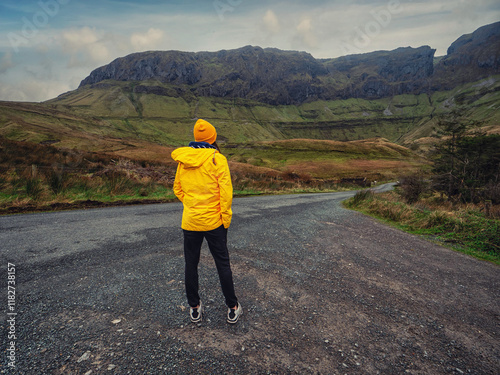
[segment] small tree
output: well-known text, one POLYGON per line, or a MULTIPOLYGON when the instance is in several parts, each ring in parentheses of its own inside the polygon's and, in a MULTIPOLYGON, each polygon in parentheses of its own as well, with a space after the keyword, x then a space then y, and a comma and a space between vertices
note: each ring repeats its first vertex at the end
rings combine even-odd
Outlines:
POLYGON ((454 110, 446 117, 440 120, 439 124, 445 137, 444 141, 437 145, 434 151, 434 169, 433 186, 435 190, 444 194, 451 200, 460 200, 464 202, 477 202, 484 196, 483 192, 486 185, 490 183, 495 183, 499 181, 500 169, 500 135, 487 135, 477 132, 473 134, 469 131, 473 126, 477 126, 477 122, 464 120, 460 115, 459 110, 454 110))
POLYGON ((439 129, 437 134, 446 139, 444 141, 436 145, 434 152, 434 169, 433 171, 435 175, 433 179, 434 188, 438 191, 447 195, 450 199, 457 194, 457 184, 458 178, 456 174, 457 163, 457 144, 466 134, 468 127, 462 120, 462 115, 460 109, 455 109, 448 114, 442 117, 438 122, 439 129))

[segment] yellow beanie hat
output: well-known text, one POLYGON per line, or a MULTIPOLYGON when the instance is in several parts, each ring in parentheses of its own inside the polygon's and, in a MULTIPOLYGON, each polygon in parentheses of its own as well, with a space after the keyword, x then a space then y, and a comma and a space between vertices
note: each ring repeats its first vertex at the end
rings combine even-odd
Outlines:
POLYGON ((213 125, 202 119, 198 119, 194 127, 194 137, 196 142, 206 142, 212 145, 216 141, 217 135, 216 130, 213 125))

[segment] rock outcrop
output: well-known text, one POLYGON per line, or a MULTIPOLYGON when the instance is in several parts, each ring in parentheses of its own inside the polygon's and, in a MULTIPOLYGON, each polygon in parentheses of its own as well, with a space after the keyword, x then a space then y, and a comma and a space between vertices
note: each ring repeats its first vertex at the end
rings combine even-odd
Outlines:
POLYGON ((392 51, 381 51, 332 59, 316 59, 308 53, 247 46, 239 49, 196 53, 175 51, 138 53, 117 59, 105 66, 98 68, 82 81, 80 86, 95 85, 108 80, 114 81, 151 82, 134 87, 135 92, 163 95, 191 95, 249 99, 276 105, 287 104, 299 104, 307 101, 343 99, 352 97, 373 99, 402 94, 417 94, 434 90, 448 89, 454 85, 479 79, 490 74, 498 74, 500 63, 500 22, 480 28, 470 35, 464 35, 451 45, 446 56, 434 67, 434 49, 428 46, 399 48, 392 51))
POLYGON ((479 28, 473 33, 464 35, 459 38, 448 48, 447 55, 440 60, 435 69, 435 76, 433 82, 434 89, 449 89, 464 83, 484 78, 495 74, 499 74, 500 70, 500 22, 479 28))

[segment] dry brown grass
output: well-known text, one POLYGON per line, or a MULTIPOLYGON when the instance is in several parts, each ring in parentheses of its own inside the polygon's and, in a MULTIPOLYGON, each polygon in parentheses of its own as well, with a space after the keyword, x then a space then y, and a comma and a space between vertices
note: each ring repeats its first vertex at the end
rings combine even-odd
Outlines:
MULTIPOLYGON (((99 143, 93 146, 102 152, 91 152, 23 142, 15 142, 0 138, 0 165, 4 185, 8 185, 3 203, 21 205, 43 202, 47 204, 66 203, 79 199, 113 200, 115 196, 147 197, 151 194, 157 197, 159 190, 170 195, 177 165, 170 156, 174 148, 138 140, 99 138, 99 143), (32 185, 25 185, 33 176, 23 170, 29 170, 35 164, 39 173, 32 185), (12 173, 11 178, 5 178, 5 172, 12 173), (33 192, 26 196, 28 190, 33 192)), ((383 149, 383 153, 390 156, 394 149, 400 152, 400 146, 392 145, 382 139, 348 142, 308 140, 301 139, 273 142, 263 142, 248 151, 250 158, 273 158, 272 168, 229 160, 235 194, 248 194, 338 190, 340 181, 344 178, 365 178, 372 180, 394 179, 403 170, 419 169, 406 160, 364 158, 352 159, 353 152, 361 154, 383 149), (283 155, 287 156, 298 149, 301 159, 282 162, 283 155), (335 160, 303 160, 318 157, 317 150, 321 150, 319 156, 328 155, 335 160), (265 156, 258 152, 268 152, 265 156)), ((221 152, 226 155, 232 150, 229 146, 221 152)), ((415 165, 422 166, 421 161, 415 165)), ((90 135, 87 142, 93 139, 90 135)))
POLYGON ((405 147, 390 142, 384 138, 372 138, 347 142, 341 141, 328 140, 306 139, 296 139, 260 142, 257 143, 267 146, 271 146, 293 150, 305 150, 328 151, 336 151, 357 154, 365 154, 374 153, 378 155, 385 156, 395 155, 399 156, 404 155, 409 155, 411 152, 405 147))
POLYGON ((266 175, 275 177, 279 175, 279 171, 270 168, 264 167, 256 166, 249 164, 231 161, 229 161, 229 165, 231 173, 245 175, 245 174, 258 176, 259 175, 266 175))
POLYGON ((117 150, 108 153, 114 156, 123 158, 156 163, 169 164, 175 164, 171 157, 171 152, 176 148, 172 147, 159 145, 146 142, 141 142, 133 141, 117 150))
POLYGON ((316 178, 331 178, 332 176, 337 179, 349 177, 365 177, 371 180, 391 180, 396 178, 403 171, 410 173, 420 170, 420 166, 413 165, 407 161, 389 160, 380 160, 352 159, 354 160, 336 161, 326 161, 304 162, 288 165, 288 169, 297 172, 306 173, 316 178))
POLYGON ((248 164, 229 161, 233 185, 235 191, 247 192, 273 193, 299 191, 302 190, 317 191, 337 189, 337 181, 314 179, 306 172, 302 171, 298 173, 291 170, 279 171, 270 168, 254 166, 248 164))

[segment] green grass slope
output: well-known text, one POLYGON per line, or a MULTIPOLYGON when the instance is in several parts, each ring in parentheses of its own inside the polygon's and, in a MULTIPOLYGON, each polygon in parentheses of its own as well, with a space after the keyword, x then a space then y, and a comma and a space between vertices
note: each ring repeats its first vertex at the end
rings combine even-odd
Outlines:
POLYGON ((374 138, 365 140, 344 142, 325 140, 300 139, 260 142, 245 144, 227 145, 224 151, 230 160, 253 165, 277 170, 318 179, 332 179, 338 181, 348 178, 365 178, 371 181, 392 180, 401 175, 426 169, 428 165, 425 159, 416 155, 408 149, 390 142, 382 138, 374 138))
POLYGON ((210 121, 217 127, 220 141, 227 144, 284 140, 297 138, 342 141, 360 140, 378 137, 407 146, 423 144, 437 135, 435 128, 439 117, 459 104, 464 108, 464 116, 478 122, 489 132, 499 132, 500 76, 496 76, 446 92, 438 92, 431 95, 403 95, 377 100, 355 99, 310 102, 297 106, 274 106, 248 100, 196 97, 185 90, 176 90, 172 87, 155 82, 141 82, 140 86, 153 87, 153 91, 137 90, 139 83, 110 81, 76 90, 44 103, 22 103, 0 102, 0 134, 8 139, 38 143, 52 143, 61 147, 74 148, 95 151, 115 151, 142 147, 146 144, 175 147, 185 144, 192 139, 192 127, 196 118, 204 118, 210 121))

